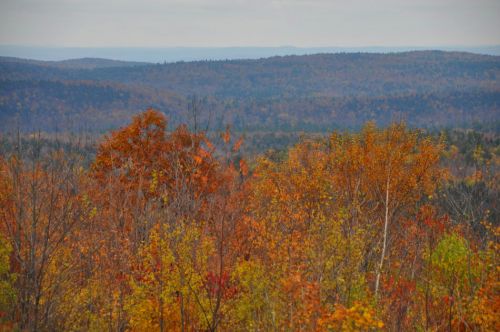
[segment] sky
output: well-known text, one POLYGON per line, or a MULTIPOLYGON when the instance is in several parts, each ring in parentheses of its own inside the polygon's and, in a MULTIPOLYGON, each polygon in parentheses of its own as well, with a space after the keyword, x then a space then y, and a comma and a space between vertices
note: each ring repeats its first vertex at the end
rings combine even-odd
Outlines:
POLYGON ((374 46, 437 46, 458 45, 467 46, 500 44, 500 0, 279 0, 0 0, 0 45, 16 45, 60 47, 176 47, 281 46, 288 45, 300 47, 342 46, 347 47, 374 46))

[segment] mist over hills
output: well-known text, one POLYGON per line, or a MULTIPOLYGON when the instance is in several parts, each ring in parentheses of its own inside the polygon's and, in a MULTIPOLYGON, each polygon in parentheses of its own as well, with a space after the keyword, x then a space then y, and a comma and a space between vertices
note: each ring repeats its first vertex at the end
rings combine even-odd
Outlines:
POLYGON ((18 126, 25 130, 38 129, 49 131, 82 129, 96 131, 114 128, 127 122, 132 115, 151 106, 165 113, 173 125, 180 123, 193 123, 194 113, 199 124, 215 129, 229 124, 238 130, 249 131, 261 130, 322 131, 334 128, 356 128, 371 119, 381 125, 394 121, 406 120, 410 125, 427 127, 480 125, 495 126, 500 119, 500 57, 459 52, 425 51, 385 54, 367 53, 318 54, 295 56, 278 56, 261 59, 184 62, 157 64, 89 58, 60 61, 41 61, 0 57, 0 130, 5 131, 18 126))

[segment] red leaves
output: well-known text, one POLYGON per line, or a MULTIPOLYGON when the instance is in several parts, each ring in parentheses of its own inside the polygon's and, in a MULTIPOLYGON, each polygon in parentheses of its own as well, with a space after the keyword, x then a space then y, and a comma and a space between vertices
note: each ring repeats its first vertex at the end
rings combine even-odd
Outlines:
POLYGON ((401 277, 397 278, 397 280, 394 276, 390 276, 384 284, 384 288, 389 297, 393 303, 398 302, 404 302, 405 299, 408 300, 412 297, 416 289, 416 282, 412 280, 407 280, 401 277))
POLYGON ((452 296, 446 295, 442 297, 443 302, 448 306, 453 304, 454 300, 454 297, 452 296))
POLYGON ((220 275, 209 271, 205 277, 206 288, 209 296, 213 298, 219 296, 220 296, 224 299, 228 299, 233 297, 237 293, 237 289, 235 285, 233 285, 230 279, 230 276, 228 272, 224 272, 220 275))
POLYGON ((194 187, 194 191, 199 195, 207 191, 212 191, 219 180, 217 176, 217 163, 210 152, 201 147, 204 143, 210 150, 212 146, 203 134, 196 134, 190 133, 186 126, 181 126, 172 133, 167 135, 166 128, 167 121, 163 115, 152 108, 135 117, 132 124, 115 132, 100 145, 97 156, 92 168, 95 176, 104 184, 109 182, 109 177, 117 177, 124 186, 126 190, 143 195, 147 198, 151 196, 156 197, 165 190, 169 191, 175 187, 177 181, 181 178, 190 185, 194 187))

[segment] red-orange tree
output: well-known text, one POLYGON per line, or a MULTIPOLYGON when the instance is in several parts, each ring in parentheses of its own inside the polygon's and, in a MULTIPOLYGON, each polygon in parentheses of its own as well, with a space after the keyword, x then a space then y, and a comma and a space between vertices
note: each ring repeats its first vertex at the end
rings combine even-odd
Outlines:
MULTIPOLYGON (((115 303, 111 320, 118 327, 126 325, 126 308, 128 300, 128 313, 137 313, 137 306, 144 305, 131 291, 129 285, 133 277, 133 289, 139 294, 156 294, 154 310, 157 321, 153 323, 162 330, 167 328, 166 317, 177 317, 180 328, 203 328, 214 330, 219 326, 228 289, 228 276, 238 251, 231 248, 236 243, 233 238, 241 209, 241 174, 246 172, 242 161, 236 166, 232 161, 232 156, 238 149, 241 141, 236 142, 233 148, 229 148, 230 136, 228 131, 222 136, 227 147, 226 160, 220 161, 214 157, 214 148, 203 133, 191 133, 184 125, 168 134, 166 118, 160 113, 151 109, 134 118, 132 124, 115 132, 100 145, 92 171, 96 180, 94 203, 101 219, 106 222, 102 227, 104 238, 104 260, 106 264, 108 289, 116 289, 109 296, 108 303, 115 303), (156 240, 152 243, 150 238, 153 228, 156 240), (179 314, 172 316, 171 310, 177 310, 179 314), (152 259, 157 263, 143 264, 152 259), (158 245, 162 247, 162 252, 157 252, 158 245), (179 300, 172 303, 172 296, 179 300)), ((142 326, 149 323, 141 321, 142 326)))

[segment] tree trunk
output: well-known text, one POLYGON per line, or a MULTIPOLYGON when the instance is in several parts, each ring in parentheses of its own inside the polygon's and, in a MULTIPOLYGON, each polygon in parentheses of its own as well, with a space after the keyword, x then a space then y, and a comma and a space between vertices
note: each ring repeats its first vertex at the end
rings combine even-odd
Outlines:
POLYGON ((380 278, 385 258, 386 249, 387 245, 387 238, 389 219, 389 192, 390 180, 390 176, 388 176, 387 181, 386 187, 385 208, 384 228, 383 239, 383 244, 381 256, 378 269, 376 278, 375 291, 375 295, 377 298, 380 282, 380 278))

